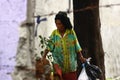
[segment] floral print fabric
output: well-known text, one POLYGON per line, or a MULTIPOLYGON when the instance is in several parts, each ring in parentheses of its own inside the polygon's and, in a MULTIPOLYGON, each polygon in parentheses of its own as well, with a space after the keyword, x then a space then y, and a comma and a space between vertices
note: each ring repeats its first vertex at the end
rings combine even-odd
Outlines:
POLYGON ((62 37, 57 29, 53 31, 50 37, 50 38, 52 42, 49 42, 47 48, 48 46, 48 49, 52 52, 53 60, 54 58, 54 63, 58 64, 61 68, 63 72, 64 73, 76 71, 77 63, 77 58, 76 53, 82 50, 78 42, 77 37, 73 29, 69 30, 67 29, 63 37, 62 37))

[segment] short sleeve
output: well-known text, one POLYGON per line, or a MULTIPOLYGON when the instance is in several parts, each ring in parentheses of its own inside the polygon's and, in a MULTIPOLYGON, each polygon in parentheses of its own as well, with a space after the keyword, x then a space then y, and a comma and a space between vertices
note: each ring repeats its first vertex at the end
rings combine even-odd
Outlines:
POLYGON ((75 43, 74 41, 75 45, 75 49, 76 53, 81 51, 82 49, 78 41, 76 34, 74 30, 71 31, 73 31, 74 39, 75 43))
POLYGON ((51 53, 54 49, 54 45, 55 47, 54 42, 54 31, 53 31, 49 38, 47 46, 47 48, 51 53))

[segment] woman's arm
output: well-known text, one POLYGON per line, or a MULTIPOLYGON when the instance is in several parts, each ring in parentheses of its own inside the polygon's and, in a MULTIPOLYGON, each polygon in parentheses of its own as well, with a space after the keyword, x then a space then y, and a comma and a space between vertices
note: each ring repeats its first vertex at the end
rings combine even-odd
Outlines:
POLYGON ((43 57, 43 59, 45 59, 47 54, 48 54, 49 50, 47 49, 45 49, 43 57))
POLYGON ((82 63, 86 62, 86 58, 84 58, 81 52, 81 51, 78 52, 79 56, 79 57, 82 63))

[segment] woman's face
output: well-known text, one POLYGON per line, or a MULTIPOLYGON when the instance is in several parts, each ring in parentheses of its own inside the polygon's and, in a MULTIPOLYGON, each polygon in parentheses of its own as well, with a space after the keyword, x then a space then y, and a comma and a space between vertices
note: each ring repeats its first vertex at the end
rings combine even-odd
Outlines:
POLYGON ((59 32, 61 32, 65 31, 65 28, 61 21, 58 19, 54 21, 56 22, 55 23, 57 28, 59 32))

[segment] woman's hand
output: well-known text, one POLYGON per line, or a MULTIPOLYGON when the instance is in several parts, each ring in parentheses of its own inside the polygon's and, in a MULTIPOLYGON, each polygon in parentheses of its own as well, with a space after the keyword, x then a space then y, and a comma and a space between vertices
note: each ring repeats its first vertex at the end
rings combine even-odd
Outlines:
POLYGON ((45 59, 47 54, 48 54, 49 50, 47 49, 45 49, 43 57, 43 59, 45 59))
POLYGON ((80 59, 82 63, 86 62, 86 58, 85 58, 82 56, 80 56, 80 59))
POLYGON ((49 61, 45 58, 41 58, 43 59, 41 60, 43 63, 43 65, 49 65, 49 61))
POLYGON ((86 58, 84 58, 81 52, 78 52, 80 58, 78 59, 80 59, 82 63, 86 62, 86 58))

